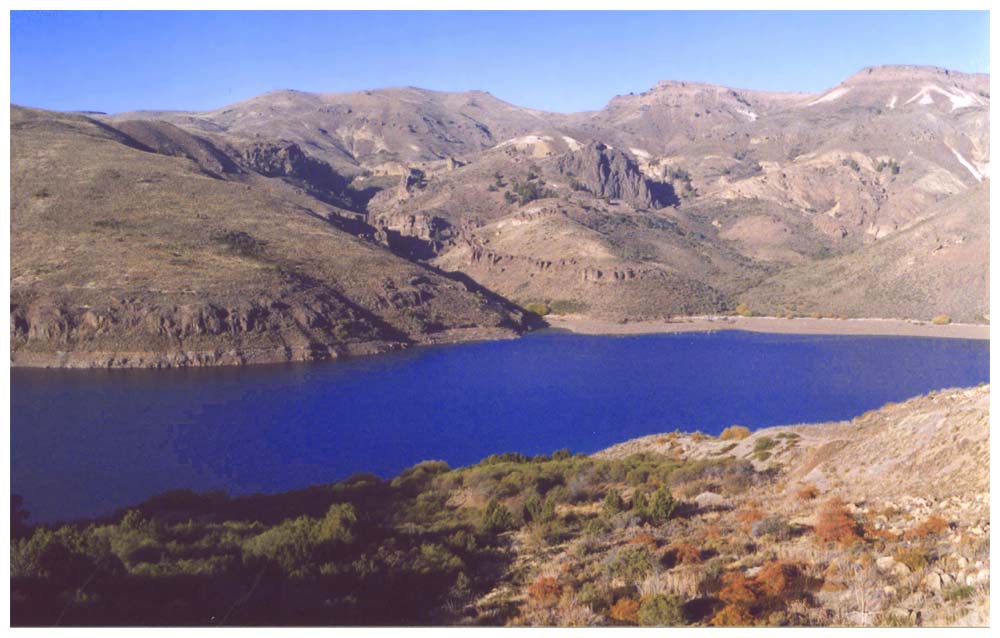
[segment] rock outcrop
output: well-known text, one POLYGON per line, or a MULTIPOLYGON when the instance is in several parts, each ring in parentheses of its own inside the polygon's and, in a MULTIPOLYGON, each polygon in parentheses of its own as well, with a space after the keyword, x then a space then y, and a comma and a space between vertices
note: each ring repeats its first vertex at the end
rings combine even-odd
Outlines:
POLYGON ((588 144, 580 150, 567 155, 559 161, 558 167, 561 173, 574 180, 576 184, 599 197, 623 200, 638 208, 650 208, 655 209, 676 204, 678 200, 671 184, 649 181, 639 169, 638 164, 623 152, 611 148, 598 142, 588 144))

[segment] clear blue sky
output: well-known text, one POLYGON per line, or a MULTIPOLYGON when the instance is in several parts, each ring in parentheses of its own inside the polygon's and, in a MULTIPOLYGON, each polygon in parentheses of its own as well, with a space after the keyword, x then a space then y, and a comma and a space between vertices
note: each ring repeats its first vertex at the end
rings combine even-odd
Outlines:
POLYGON ((598 110, 614 95, 645 90, 661 79, 702 81, 742 88, 815 92, 834 85, 864 66, 879 64, 927 64, 968 72, 989 72, 988 12, 355 12, 11 12, 11 100, 18 104, 61 110, 212 109, 274 89, 336 92, 404 85, 443 90, 482 89, 517 105, 557 111, 598 110))

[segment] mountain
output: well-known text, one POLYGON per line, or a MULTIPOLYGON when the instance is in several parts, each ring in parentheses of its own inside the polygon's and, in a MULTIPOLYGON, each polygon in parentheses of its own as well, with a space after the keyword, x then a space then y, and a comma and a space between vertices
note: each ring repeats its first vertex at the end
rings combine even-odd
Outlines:
MULTIPOLYGON (((213 111, 62 114, 12 107, 12 346, 17 362, 63 361, 54 352, 109 352, 119 337, 144 365, 294 358, 426 342, 459 334, 516 334, 527 325, 518 305, 620 321, 731 311, 744 302, 755 312, 929 319, 942 313, 969 323, 988 321, 989 78, 930 67, 869 67, 818 94, 773 93, 667 80, 640 94, 615 97, 600 111, 562 115, 513 106, 480 91, 447 93, 405 87, 330 95, 279 90, 213 111), (148 341, 130 327, 79 339, 87 307, 105 307, 115 326, 136 325, 148 308, 184 308, 192 301, 224 309, 164 319, 164 323, 207 322, 212 337, 163 329, 148 341), (259 293, 257 306, 272 308, 258 332, 227 328, 230 317, 256 313, 248 299, 259 293), (287 318, 274 303, 312 307, 326 327, 287 318), (166 350, 193 354, 157 358, 166 350)), ((102 365, 123 357, 87 358, 102 365)))
POLYGON ((522 311, 471 282, 404 259, 343 229, 343 212, 278 179, 240 171, 210 143, 169 124, 127 124, 118 129, 88 117, 12 107, 11 316, 12 362, 19 365, 98 366, 102 367, 201 365, 312 359, 397 348, 408 344, 515 335, 526 328, 522 311))

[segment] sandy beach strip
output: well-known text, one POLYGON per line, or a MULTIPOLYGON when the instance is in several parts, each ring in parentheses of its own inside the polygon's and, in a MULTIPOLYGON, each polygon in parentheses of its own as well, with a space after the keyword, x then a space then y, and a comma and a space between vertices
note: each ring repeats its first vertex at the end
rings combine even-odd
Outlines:
POLYGON ((935 325, 930 322, 895 319, 778 318, 773 317, 707 316, 680 317, 669 320, 616 322, 594 319, 580 315, 549 315, 544 318, 551 328, 582 334, 600 334, 627 335, 657 333, 698 332, 711 332, 721 330, 739 330, 770 333, 830 335, 875 335, 953 338, 989 340, 989 325, 977 324, 959 324, 935 325))

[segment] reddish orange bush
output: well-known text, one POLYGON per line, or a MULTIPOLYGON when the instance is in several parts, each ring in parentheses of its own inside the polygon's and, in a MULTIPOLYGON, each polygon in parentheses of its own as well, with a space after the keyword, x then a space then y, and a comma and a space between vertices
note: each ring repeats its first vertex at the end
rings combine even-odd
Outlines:
POLYGON ((552 606, 558 603, 561 593, 561 589, 554 577, 540 577, 528 586, 528 593, 529 601, 540 606, 552 606))
POLYGON ((740 571, 732 571, 723 575, 723 586, 718 595, 721 600, 729 604, 740 604, 748 606, 756 602, 757 594, 754 590, 754 583, 749 579, 740 571))
POLYGON ((904 538, 911 539, 923 538, 933 535, 938 535, 949 529, 949 523, 942 518, 936 515, 932 515, 915 528, 908 530, 904 533, 904 538))
POLYGON ((640 606, 638 602, 629 598, 621 598, 610 608, 610 617, 614 620, 621 622, 630 623, 634 624, 638 623, 638 612, 640 606))
POLYGON ((744 426, 734 425, 724 429, 720 435, 720 440, 729 440, 734 439, 738 440, 748 438, 751 434, 750 429, 744 426))
POLYGON ((652 551, 657 550, 657 543, 654 537, 649 532, 643 532, 633 536, 627 540, 627 544, 645 545, 652 551))
POLYGON ((868 539, 877 540, 883 540, 893 542, 900 540, 901 536, 902 535, 896 534, 885 528, 875 528, 874 526, 866 524, 864 527, 864 537, 868 539))
POLYGON ((815 530, 816 538, 822 542, 835 542, 845 545, 849 545, 860 540, 857 522, 848 510, 841 499, 834 497, 827 501, 820 512, 815 530))
POLYGON ((800 568, 793 562, 776 560, 766 563, 760 569, 755 579, 755 583, 759 586, 761 591, 768 596, 779 597, 795 593, 795 586, 801 575, 800 568))
POLYGON ((697 564, 701 562, 701 553, 698 548, 691 544, 687 543, 677 543, 672 546, 672 550, 675 552, 677 564, 697 564))
POLYGON ((800 500, 806 501, 815 499, 819 494, 818 488, 812 484, 807 484, 796 492, 796 497, 800 500))
POLYGON ((741 605, 728 604, 711 619, 710 624, 717 627, 744 627, 754 625, 755 620, 753 616, 747 608, 741 605))
POLYGON ((747 507, 736 515, 737 520, 742 523, 744 531, 750 532, 753 523, 764 518, 764 513, 761 511, 756 503, 749 503, 747 507))

